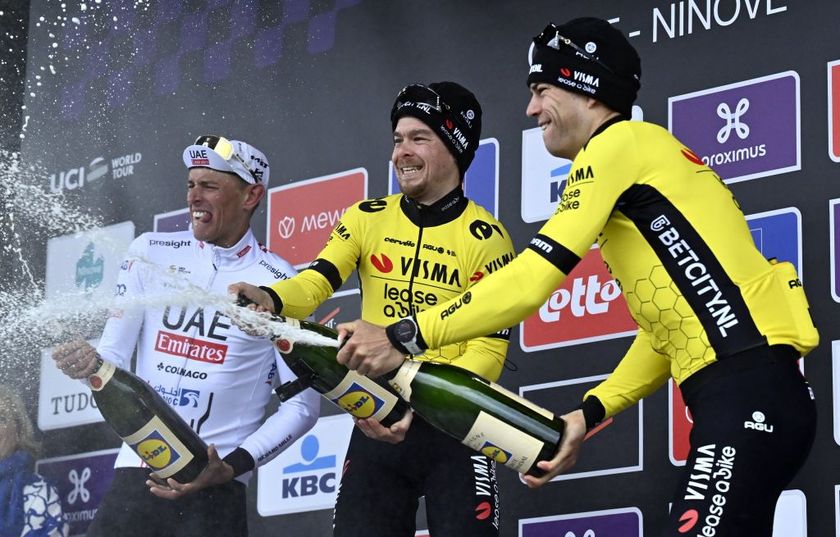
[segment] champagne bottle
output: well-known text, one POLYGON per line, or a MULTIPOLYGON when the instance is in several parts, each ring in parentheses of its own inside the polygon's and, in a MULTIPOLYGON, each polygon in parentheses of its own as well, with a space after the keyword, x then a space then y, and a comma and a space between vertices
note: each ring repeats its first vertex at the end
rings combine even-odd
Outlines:
POLYGON ((94 400, 106 421, 124 441, 130 447, 134 450, 159 478, 165 479, 171 477, 182 483, 193 481, 208 464, 207 445, 167 403, 144 381, 131 372, 118 367, 108 361, 102 361, 99 367, 88 379, 94 400))
POLYGON ((411 406, 417 414, 434 427, 456 438, 464 444, 518 472, 540 476, 545 473, 535 465, 537 461, 551 459, 556 453, 566 424, 561 418, 507 390, 464 369, 444 364, 406 360, 390 379, 391 385, 411 406))
MULTIPOLYGON (((311 345, 282 338, 275 338, 274 342, 284 361, 299 378, 288 390, 285 386, 277 390, 281 401, 295 394, 303 388, 311 386, 340 408, 358 418, 374 418, 387 427, 402 418, 409 407, 384 381, 378 382, 348 369, 336 361, 337 347, 311 345)), ((297 328, 308 330, 335 340, 338 332, 330 328, 314 322, 274 316, 274 320, 283 321, 297 328)))

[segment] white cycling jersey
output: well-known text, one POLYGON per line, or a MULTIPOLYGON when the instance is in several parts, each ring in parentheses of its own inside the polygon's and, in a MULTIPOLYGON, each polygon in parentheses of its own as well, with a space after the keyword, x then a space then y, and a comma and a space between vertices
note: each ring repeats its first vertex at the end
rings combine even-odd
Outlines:
MULTIPOLYGON (((186 302, 171 298, 191 286, 216 294, 225 295, 230 284, 242 281, 266 285, 292 276, 297 272, 288 263, 259 244, 250 229, 233 248, 221 248, 195 239, 191 231, 168 233, 144 233, 134 240, 119 273, 116 294, 125 299, 126 309, 114 311, 107 322, 97 349, 102 357, 124 368, 130 367, 133 350, 137 347, 136 374, 149 383, 208 444, 215 444, 221 458, 240 446, 249 453, 257 466, 267 463, 309 430, 318 419, 320 400, 316 391, 308 389, 280 406, 276 412, 264 421, 265 410, 277 383, 296 379, 267 338, 248 335, 215 308, 192 305, 164 305, 168 297, 174 303, 186 302), (129 308, 133 297, 147 306, 143 308, 129 308)), ((143 461, 124 443, 115 462, 115 467, 141 467, 143 461)), ((238 477, 241 482, 248 482, 250 471, 238 477)))

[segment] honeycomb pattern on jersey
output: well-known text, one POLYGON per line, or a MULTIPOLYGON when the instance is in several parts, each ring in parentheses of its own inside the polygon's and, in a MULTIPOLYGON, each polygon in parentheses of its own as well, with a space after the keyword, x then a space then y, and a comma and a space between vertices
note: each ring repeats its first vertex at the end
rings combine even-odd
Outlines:
POLYGON ((681 371, 685 369, 693 371, 707 360, 707 355, 712 353, 706 333, 694 314, 688 303, 662 265, 652 267, 647 277, 625 285, 624 290, 625 298, 631 314, 641 328, 652 334, 654 348, 659 352, 666 354, 672 358, 672 373, 676 376, 682 378, 681 371))
POLYGON ((467 342, 459 342, 461 343, 452 344, 436 349, 428 349, 423 355, 423 359, 440 363, 451 364, 453 360, 457 359, 465 353, 467 349, 467 342))

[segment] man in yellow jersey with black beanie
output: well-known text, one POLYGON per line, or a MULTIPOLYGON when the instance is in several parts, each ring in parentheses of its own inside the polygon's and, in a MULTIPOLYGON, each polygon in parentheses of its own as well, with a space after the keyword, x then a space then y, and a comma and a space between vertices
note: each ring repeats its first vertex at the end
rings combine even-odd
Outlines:
POLYGON ((516 260, 458 297, 400 320, 384 329, 359 321, 338 326, 341 336, 353 333, 337 360, 366 375, 379 376, 398 367, 406 356, 517 323, 541 306, 596 241, 612 275, 620 284, 639 333, 610 377, 584 395, 582 406, 563 416, 568 426, 556 457, 538 464, 548 473, 542 477, 522 476, 529 486, 540 486, 575 463, 586 431, 658 389, 671 376, 678 382, 694 420, 689 458, 673 501, 665 535, 771 536, 776 499, 805 461, 814 439, 816 416, 813 394, 795 362, 819 343, 801 283, 792 264, 766 260, 755 247, 742 212, 725 183, 690 150, 660 126, 628 119, 640 85, 641 67, 637 53, 621 32, 602 19, 582 18, 557 26, 549 24, 530 46, 528 84, 532 94, 526 113, 537 120, 549 153, 574 160, 557 210, 516 260))
MULTIPOLYGON (((493 215, 464 196, 463 179, 480 141, 482 110, 473 93, 455 82, 440 82, 427 85, 411 84, 400 91, 391 111, 394 147, 392 159, 402 194, 361 201, 346 210, 317 259, 296 277, 262 289, 240 283, 230 287, 232 293, 243 294, 265 309, 295 318, 305 318, 357 270, 362 293, 362 318, 384 325, 455 297, 513 259, 514 251, 506 230, 493 215)), ((499 505, 494 462, 434 428, 411 412, 387 429, 372 418, 356 420, 342 476, 335 510, 334 537, 414 537, 418 499, 424 495, 429 532, 436 537, 498 537, 499 505)), ((424 352, 418 359, 447 363, 472 371, 493 382, 500 376, 508 345, 509 329, 505 327, 424 352)))

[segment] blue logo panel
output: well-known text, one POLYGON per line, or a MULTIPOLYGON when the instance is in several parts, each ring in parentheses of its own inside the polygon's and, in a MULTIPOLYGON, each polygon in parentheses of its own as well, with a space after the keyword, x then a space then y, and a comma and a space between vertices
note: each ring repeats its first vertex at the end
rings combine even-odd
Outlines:
POLYGON ((797 209, 793 207, 747 216, 747 221, 756 246, 766 258, 775 258, 781 261, 791 262, 796 268, 797 272, 801 275, 801 252, 802 248, 801 241, 800 223, 801 217, 797 209))

